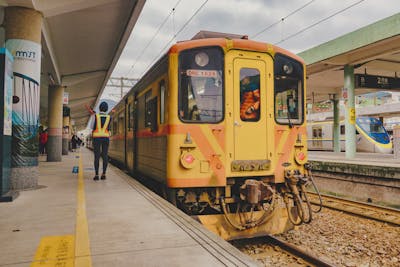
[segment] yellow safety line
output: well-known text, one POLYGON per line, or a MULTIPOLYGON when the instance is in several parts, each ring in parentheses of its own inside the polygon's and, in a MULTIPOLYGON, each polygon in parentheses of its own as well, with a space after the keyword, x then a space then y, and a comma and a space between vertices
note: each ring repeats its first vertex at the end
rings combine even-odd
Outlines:
POLYGON ((83 165, 82 160, 81 151, 79 151, 79 162, 78 181, 77 204, 77 210, 76 229, 75 236, 76 234, 75 243, 75 267, 92 267, 92 262, 90 250, 89 234, 88 229, 88 225, 86 213, 86 206, 84 184, 83 165))
POLYGON ((81 152, 79 152, 78 190, 77 193, 77 213, 75 235, 53 236, 48 236, 42 237, 34 257, 31 267, 52 267, 56 266, 71 267, 91 267, 92 265, 87 221, 84 184, 83 166, 82 161, 81 152))
POLYGON ((74 267, 74 244, 75 242, 74 235, 65 235, 63 236, 48 236, 42 237, 39 245, 36 251, 31 267, 52 267, 57 266, 70 267, 74 267))

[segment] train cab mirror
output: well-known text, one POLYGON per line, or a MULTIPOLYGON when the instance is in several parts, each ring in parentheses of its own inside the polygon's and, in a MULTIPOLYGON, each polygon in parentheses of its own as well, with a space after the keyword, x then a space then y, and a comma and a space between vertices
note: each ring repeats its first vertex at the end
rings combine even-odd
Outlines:
POLYGON ((157 97, 155 97, 146 102, 145 124, 146 127, 151 129, 151 132, 155 132, 158 130, 157 117, 157 97))

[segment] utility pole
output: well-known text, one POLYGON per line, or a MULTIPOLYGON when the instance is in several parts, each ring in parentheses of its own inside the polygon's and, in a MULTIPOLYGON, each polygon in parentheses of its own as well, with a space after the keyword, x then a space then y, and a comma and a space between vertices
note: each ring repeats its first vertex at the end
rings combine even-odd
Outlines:
POLYGON ((134 86, 139 79, 135 78, 115 77, 110 77, 106 86, 109 87, 115 88, 119 88, 120 90, 120 94, 111 94, 109 95, 118 96, 119 96, 121 100, 127 92, 134 86), (128 89, 129 90, 124 90, 124 89, 128 89))

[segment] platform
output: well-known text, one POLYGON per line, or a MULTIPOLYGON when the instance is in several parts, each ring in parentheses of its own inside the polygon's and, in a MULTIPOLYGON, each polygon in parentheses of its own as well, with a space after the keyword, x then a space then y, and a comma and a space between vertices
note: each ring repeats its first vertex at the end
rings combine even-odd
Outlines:
POLYGON ((117 168, 110 164, 106 181, 93 181, 93 157, 91 152, 83 147, 81 151, 64 156, 62 162, 46 162, 44 157, 40 156, 40 167, 39 189, 21 192, 20 196, 12 202, 0 204, 0 266, 14 267, 33 266, 115 266, 192 266, 258 266, 257 263, 222 239, 206 230, 203 226, 149 190, 117 168), (76 167, 80 167, 78 173, 72 173, 76 167))
POLYGON ((326 151, 308 151, 309 160, 312 161, 337 162, 350 164, 352 163, 364 165, 369 165, 389 167, 396 167, 400 168, 400 159, 396 159, 393 154, 366 153, 358 152, 356 153, 354 158, 350 159, 346 158, 345 152, 340 152, 338 153, 326 151))
POLYGON ((344 197, 355 199, 361 201, 372 201, 379 204, 395 207, 400 207, 400 201, 399 197, 400 191, 400 159, 396 159, 393 154, 363 153, 356 153, 355 157, 351 159, 346 159, 344 151, 340 153, 317 151, 309 151, 309 160, 312 165, 312 172, 317 177, 316 182, 318 186, 322 191, 340 195, 344 197))

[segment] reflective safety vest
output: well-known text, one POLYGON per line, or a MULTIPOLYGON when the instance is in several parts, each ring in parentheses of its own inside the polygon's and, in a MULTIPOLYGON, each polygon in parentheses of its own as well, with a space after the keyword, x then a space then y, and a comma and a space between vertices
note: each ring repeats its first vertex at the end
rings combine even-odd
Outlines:
POLYGON ((93 130, 92 135, 93 138, 104 137, 109 137, 110 135, 109 131, 108 130, 108 126, 110 121, 110 117, 109 115, 101 114, 95 114, 96 124, 96 129, 93 130), (101 126, 101 117, 105 117, 106 118, 105 122, 103 126, 101 126))

